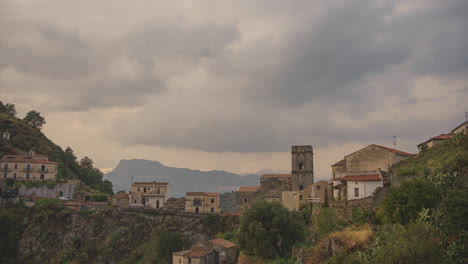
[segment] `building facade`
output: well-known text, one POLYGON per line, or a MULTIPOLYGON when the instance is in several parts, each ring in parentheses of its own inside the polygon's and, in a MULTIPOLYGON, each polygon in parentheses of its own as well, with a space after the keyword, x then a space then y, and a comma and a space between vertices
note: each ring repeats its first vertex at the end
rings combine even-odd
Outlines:
POLYGON ((221 211, 219 205, 219 193, 195 192, 187 192, 185 199, 185 211, 195 213, 220 213, 221 211))
POLYGON ((130 203, 129 196, 129 194, 116 194, 111 198, 110 202, 112 206, 123 208, 129 207, 130 203))
POLYGON ((136 182, 132 184, 130 194, 129 192, 130 206, 136 206, 149 207, 155 209, 162 209, 164 204, 169 198, 170 192, 171 187, 169 183, 159 182, 136 182))
POLYGON ((333 191, 333 198, 336 200, 348 200, 359 199, 371 196, 374 191, 379 187, 383 187, 386 183, 386 175, 392 165, 406 159, 413 154, 394 149, 373 144, 348 155, 342 160, 332 165, 332 176, 329 182, 333 191))
POLYGON ((58 162, 49 161, 47 156, 36 154, 32 154, 28 155, 3 155, 0 161, 1 175, 2 178, 9 178, 17 180, 25 181, 54 181, 57 179, 58 169, 57 171, 58 162))
POLYGON ((276 201, 282 204, 290 210, 298 209, 299 205, 307 201, 307 196, 301 196, 303 191, 313 184, 314 176, 313 167, 313 148, 309 145, 291 146, 291 174, 265 174, 260 177, 260 186, 255 188, 252 186, 241 186, 237 194, 237 207, 238 211, 242 212, 248 209, 251 203, 259 199, 265 199, 269 201, 276 201))

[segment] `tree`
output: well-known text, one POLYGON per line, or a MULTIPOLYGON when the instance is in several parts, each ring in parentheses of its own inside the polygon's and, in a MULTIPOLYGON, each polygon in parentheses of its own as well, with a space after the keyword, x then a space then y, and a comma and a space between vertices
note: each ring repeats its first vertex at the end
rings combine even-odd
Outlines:
POLYGON ((14 117, 15 115, 16 117, 17 112, 14 104, 7 103, 6 105, 5 103, 5 113, 9 115, 14 117))
POLYGON ((261 200, 254 203, 244 214, 241 219, 238 237, 239 247, 248 254, 255 255, 265 259, 271 259, 280 257, 284 257, 290 254, 293 245, 304 238, 304 226, 298 217, 294 217, 288 210, 279 203, 261 200))
POLYGON ((32 110, 30 111, 29 111, 23 121, 29 125, 37 129, 41 130, 43 125, 46 123, 45 118, 41 116, 40 112, 34 111, 36 110, 32 110))
POLYGON ((85 157, 81 159, 80 164, 81 167, 83 168, 92 169, 93 167, 93 160, 86 156, 85 157))
POLYGON ((435 207, 440 198, 436 186, 425 179, 415 178, 404 182, 400 187, 390 187, 388 193, 383 199, 381 208, 378 213, 382 221, 388 223, 396 223, 407 224, 412 221, 417 219, 420 211, 425 208, 427 209, 431 209, 435 207))
POLYGON ((397 224, 398 228, 384 236, 376 249, 374 259, 375 263, 389 264, 398 263, 441 263, 442 249, 440 245, 437 241, 437 237, 432 229, 426 223, 412 223, 406 226, 400 226, 397 224))

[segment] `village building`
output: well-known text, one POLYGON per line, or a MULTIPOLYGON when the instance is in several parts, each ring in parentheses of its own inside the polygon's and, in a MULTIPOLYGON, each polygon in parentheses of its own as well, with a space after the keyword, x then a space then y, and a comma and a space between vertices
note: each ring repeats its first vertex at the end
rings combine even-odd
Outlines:
POLYGON ((371 196, 376 189, 385 185, 387 173, 392 165, 406 159, 413 154, 394 149, 373 144, 364 148, 345 156, 344 159, 332 165, 332 177, 329 183, 333 189, 333 196, 335 200, 346 200, 359 199, 371 196))
POLYGON ((171 187, 169 183, 161 182, 136 182, 131 185, 131 190, 129 194, 130 206, 134 206, 149 207, 155 209, 162 209, 164 204, 169 198, 170 192, 171 187))
MULTIPOLYGON (((321 181, 316 182, 310 186, 310 197, 307 198, 308 202, 317 203, 328 203, 330 200, 332 195, 331 188, 328 182, 328 181, 321 180, 321 181)), ((309 192, 308 189, 307 192, 309 192)))
POLYGON ((236 200, 237 210, 240 211, 246 211, 249 207, 251 203, 255 198, 255 196, 259 189, 259 186, 241 186, 236 194, 236 200))
POLYGON ((239 252, 238 248, 237 248, 236 244, 224 239, 220 238, 215 238, 208 241, 209 245, 213 250, 215 253, 215 263, 218 264, 232 264, 237 263, 239 252))
POLYGON ((216 256, 215 252, 211 249, 207 248, 203 245, 194 245, 191 249, 173 253, 173 259, 172 263, 175 264, 216 264, 216 256))
POLYGON ((460 135, 467 135, 468 133, 468 122, 464 122, 452 130, 451 131, 452 134, 458 135, 462 134, 460 135))
POLYGON ((172 264, 188 264, 197 263, 220 264, 232 264, 237 263, 239 252, 236 244, 224 239, 220 238, 214 238, 199 244, 193 245, 191 249, 172 253, 173 257, 172 264))
POLYGON ((129 194, 115 194, 110 200, 110 204, 113 206, 123 208, 129 207, 130 203, 129 196, 129 194))
POLYGON ((419 151, 423 151, 423 150, 431 148, 437 144, 441 142, 454 136, 456 135, 454 134, 441 134, 439 135, 431 138, 417 145, 419 151))
POLYGON ((185 211, 195 213, 220 213, 219 200, 219 193, 195 192, 187 192, 185 200, 185 211))
POLYGON ((7 178, 24 181, 54 181, 57 179, 58 169, 57 171, 58 162, 49 161, 48 156, 37 154, 32 153, 28 155, 3 155, 0 161, 1 176, 5 179, 7 178))
POLYGON ((261 176, 260 182, 260 186, 241 186, 236 194, 237 209, 242 212, 248 209, 251 203, 259 199, 265 199, 269 201, 276 201, 282 204, 291 210, 299 208, 299 204, 305 203, 307 200, 307 196, 302 196, 303 200, 300 199, 302 194, 298 194, 313 184, 314 175, 313 170, 313 147, 305 144, 300 146, 292 146, 291 151, 291 174, 265 174, 261 176))
POLYGON ((173 198, 169 198, 164 204, 164 209, 167 210, 180 211, 184 211, 185 209, 185 197, 179 198, 171 197, 173 198))

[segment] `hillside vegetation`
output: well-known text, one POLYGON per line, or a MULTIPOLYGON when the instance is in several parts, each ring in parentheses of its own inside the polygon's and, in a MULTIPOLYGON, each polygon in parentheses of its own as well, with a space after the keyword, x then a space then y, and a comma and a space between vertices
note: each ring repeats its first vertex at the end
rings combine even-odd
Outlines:
POLYGON ((13 154, 19 155, 26 154, 32 150, 39 154, 47 155, 51 161, 58 162, 58 179, 66 180, 77 179, 82 180, 87 186, 105 193, 112 193, 112 186, 111 182, 103 180, 103 174, 96 168, 92 167, 92 160, 86 157, 79 162, 75 156, 72 149, 69 148, 65 151, 59 146, 55 144, 44 135, 39 129, 32 126, 8 112, 2 102, 0 102, 0 133, 2 137, 0 139, 0 155, 13 154), (2 138, 5 132, 10 133, 10 139, 2 138))
POLYGON ((468 140, 466 140, 466 136, 459 135, 448 139, 437 144, 432 148, 425 150, 410 158, 395 165, 393 170, 396 171, 398 176, 421 176, 428 172, 428 170, 434 171, 438 170, 442 172, 451 173, 457 171, 466 175, 468 172, 468 140))

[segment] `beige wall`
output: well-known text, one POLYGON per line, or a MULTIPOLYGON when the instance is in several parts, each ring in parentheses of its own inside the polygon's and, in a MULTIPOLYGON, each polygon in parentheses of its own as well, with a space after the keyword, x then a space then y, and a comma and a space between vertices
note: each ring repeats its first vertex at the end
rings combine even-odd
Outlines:
POLYGON ((188 264, 188 258, 184 258, 183 256, 180 256, 173 254, 173 259, 172 263, 175 264, 188 264))
POLYGON ((133 205, 139 205, 143 204, 146 206, 156 209, 162 209, 165 201, 169 198, 170 190, 170 184, 160 184, 153 182, 155 183, 145 183, 140 184, 136 183, 132 184, 131 190, 130 194, 131 194, 130 204, 133 205), (134 198, 138 201, 135 203, 134 198))
POLYGON ((216 213, 220 213, 219 202, 219 196, 215 196, 193 195, 187 195, 186 198, 185 207, 185 211, 188 212, 193 212, 193 213, 197 212, 197 207, 199 213, 209 213, 211 212, 216 213), (194 202, 197 199, 202 203, 198 204, 194 204, 194 202))
POLYGON ((113 197, 111 200, 111 205, 121 207, 128 207, 129 205, 129 198, 121 198, 113 197))
POLYGON ((346 169, 344 165, 334 165, 336 166, 332 166, 332 180, 338 177, 336 177, 337 172, 344 172, 346 169))
POLYGON ((316 183, 314 183, 311 187, 311 198, 316 198, 320 199, 320 202, 328 202, 331 197, 331 190, 330 186, 327 181, 320 181, 316 183))
POLYGON ((367 197, 371 196, 374 191, 379 187, 383 187, 383 181, 351 181, 351 180, 346 182, 347 186, 347 200, 361 199, 367 197), (358 190, 358 196, 355 195, 355 191, 356 187, 358 190))
POLYGON ((257 192, 237 192, 236 195, 236 200, 237 208, 239 212, 243 212, 247 210, 250 206, 256 199, 256 196, 257 192))
POLYGON ((27 180, 27 174, 29 174, 29 180, 40 180, 42 174, 45 181, 46 180, 56 180, 57 176, 57 165, 55 164, 33 162, 29 163, 23 162, 0 162, 1 176, 3 178, 14 178, 16 173, 16 179, 21 180, 27 180), (30 169, 31 170, 27 171, 27 166, 30 165, 30 169), (5 170, 5 165, 7 165, 9 169, 5 170), (42 166, 44 166, 44 170, 42 170, 42 166), (17 168, 14 166, 17 165, 17 168))
POLYGON ((388 172, 390 167, 394 161, 394 156, 396 154, 376 146, 370 146, 349 155, 345 157, 346 161, 346 171, 370 171, 380 169, 388 172))

